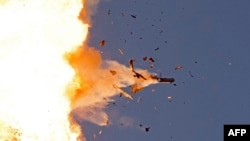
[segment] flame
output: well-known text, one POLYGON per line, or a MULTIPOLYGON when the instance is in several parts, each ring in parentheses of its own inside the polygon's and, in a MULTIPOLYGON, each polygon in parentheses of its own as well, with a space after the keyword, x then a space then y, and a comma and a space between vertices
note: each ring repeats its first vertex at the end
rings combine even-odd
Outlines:
POLYGON ((70 123, 68 119, 68 115, 70 111, 70 102, 64 95, 66 87, 74 75, 73 69, 68 65, 63 56, 67 52, 80 45, 87 35, 88 29, 88 25, 78 20, 79 11, 84 7, 81 0, 28 0, 1 0, 0 5, 0 71, 0 140, 11 141, 75 141, 80 133, 80 128, 75 126, 74 132, 71 128, 70 123))
POLYGON ((9 141, 67 141, 86 140, 81 130, 83 128, 78 124, 79 120, 87 120, 101 126, 107 125, 109 118, 104 109, 108 101, 112 101, 112 97, 120 92, 112 86, 123 87, 135 85, 141 88, 157 82, 147 70, 136 69, 137 72, 144 76, 146 80, 134 77, 134 73, 127 67, 115 61, 106 60, 102 60, 100 52, 88 46, 86 42, 91 20, 90 17, 95 11, 95 6, 99 0, 36 0, 0 0, 0 67, 0 140, 9 141), (85 7, 88 3, 88 9, 85 7))

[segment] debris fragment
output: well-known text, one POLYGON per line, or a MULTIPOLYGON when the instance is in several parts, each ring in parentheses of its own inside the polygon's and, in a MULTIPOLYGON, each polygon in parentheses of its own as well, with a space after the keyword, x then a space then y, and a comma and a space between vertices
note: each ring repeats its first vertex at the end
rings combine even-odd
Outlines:
POLYGON ((124 52, 120 49, 118 49, 121 55, 124 55, 124 52))
POLYGON ((99 43, 100 46, 104 46, 105 44, 105 40, 101 40, 99 43))
POLYGON ((153 63, 156 61, 152 58, 149 58, 150 68, 153 68, 153 63))
POLYGON ((143 56, 143 61, 147 61, 147 56, 145 56, 144 58, 143 56))
POLYGON ((136 72, 136 71, 132 71, 135 73, 134 76, 135 77, 139 78, 137 79, 143 78, 141 79, 147 80, 144 76, 139 73, 136 72))
POLYGON ((159 50, 159 47, 158 47, 154 49, 155 51, 159 50))
POLYGON ((133 100, 132 96, 120 88, 118 86, 114 84, 113 86, 116 90, 120 92, 122 96, 123 95, 125 97, 131 99, 129 100, 133 100))
POLYGON ((182 69, 184 67, 180 65, 177 65, 175 68, 175 70, 182 69))
POLYGON ((145 77, 134 70, 134 65, 133 64, 135 60, 133 59, 131 59, 130 62, 130 68, 133 73, 134 71, 134 77, 141 78, 145 80, 147 80, 145 77))
POLYGON ((100 136, 102 134, 102 130, 100 130, 99 133, 100 136))
POLYGON ((94 132, 93 136, 94 140, 96 138, 96 134, 94 132))
POLYGON ((135 60, 134 59, 130 59, 129 63, 130 65, 130 70, 133 71, 134 71, 134 64, 135 60))
POLYGON ((150 127, 146 127, 145 130, 147 133, 149 131, 150 127))
POLYGON ((190 70, 189 73, 190 77, 194 77, 191 72, 190 70))
POLYGON ((136 18, 136 15, 131 15, 132 18, 136 18))
POLYGON ((168 96, 167 99, 168 97, 169 102, 172 102, 172 96, 168 96))
POLYGON ((142 128, 143 127, 147 133, 149 131, 150 127, 145 127, 144 125, 144 128, 142 124, 139 124, 139 127, 142 128))
POLYGON ((138 38, 141 40, 144 38, 142 37, 138 38))
POLYGON ((113 70, 110 70, 110 72, 112 75, 116 75, 117 72, 113 70))
POLYGON ((138 97, 137 102, 138 104, 141 100, 142 102, 142 98, 140 97, 138 97))
POLYGON ((176 80, 173 78, 166 78, 160 77, 153 75, 149 76, 153 79, 155 79, 159 82, 167 82, 172 83, 176 80))
POLYGON ((111 12, 109 8, 108 13, 109 16, 111 12))
POLYGON ((149 62, 152 63, 156 62, 155 61, 153 58, 149 58, 149 62))
POLYGON ((154 89, 150 90, 154 93, 156 90, 154 89))

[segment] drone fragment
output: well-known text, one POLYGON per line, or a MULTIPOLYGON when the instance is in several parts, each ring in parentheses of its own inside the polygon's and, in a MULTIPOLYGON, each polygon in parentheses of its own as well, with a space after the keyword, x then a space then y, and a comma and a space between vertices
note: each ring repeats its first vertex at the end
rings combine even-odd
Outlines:
POLYGON ((118 49, 121 55, 124 55, 124 52, 120 49, 118 49))
POLYGON ((104 46, 105 44, 105 40, 101 40, 99 43, 100 46, 104 46))
POLYGON ((147 133, 149 131, 150 127, 146 127, 145 130, 147 133))
POLYGON ((152 63, 156 62, 155 61, 153 58, 149 58, 149 62, 152 63))
POLYGON ((175 68, 175 70, 182 69, 184 67, 180 65, 177 65, 175 68))
POLYGON ((131 15, 132 18, 136 18, 136 15, 131 15))
POLYGON ((144 58, 143 56, 143 61, 147 61, 147 56, 145 56, 144 58))

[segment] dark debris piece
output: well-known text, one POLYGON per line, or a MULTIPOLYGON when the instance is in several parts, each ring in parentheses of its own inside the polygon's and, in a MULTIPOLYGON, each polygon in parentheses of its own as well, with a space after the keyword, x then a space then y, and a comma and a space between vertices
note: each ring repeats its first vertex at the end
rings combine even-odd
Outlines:
MULTIPOLYGON (((160 77, 156 77, 159 82, 167 82, 171 83, 175 82, 175 79, 173 78, 166 78, 160 77)), ((153 78, 153 77, 152 76, 152 78, 153 78)))
POLYGON ((142 79, 147 80, 144 76, 139 73, 138 73, 134 71, 133 70, 134 74, 134 78, 135 77, 139 79, 142 78, 142 79))
POLYGON ((104 46, 106 41, 105 40, 101 40, 99 43, 100 46, 104 46))
POLYGON ((110 8, 108 11, 108 15, 112 14, 111 13, 110 8))
POLYGON ((149 132, 150 127, 146 127, 145 130, 147 132, 149 132))
POLYGON ((190 77, 194 77, 191 72, 190 70, 189 73, 190 77))
POLYGON ((159 50, 159 47, 158 47, 154 49, 155 51, 159 50))
POLYGON ((144 58, 143 56, 143 61, 147 61, 147 56, 145 56, 144 58))
POLYGON ((155 61, 153 58, 149 58, 149 62, 152 63, 156 62, 155 61))
POLYGON ((132 18, 136 18, 136 15, 131 15, 132 18))

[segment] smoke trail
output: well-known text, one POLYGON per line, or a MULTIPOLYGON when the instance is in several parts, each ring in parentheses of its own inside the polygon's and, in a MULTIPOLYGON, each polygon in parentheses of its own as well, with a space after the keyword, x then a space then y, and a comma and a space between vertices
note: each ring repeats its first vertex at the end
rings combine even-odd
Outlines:
POLYGON ((75 71, 75 76, 73 82, 69 86, 68 92, 71 104, 73 110, 73 114, 77 116, 78 118, 90 121, 101 126, 106 125, 108 120, 108 115, 104 112, 104 108, 105 108, 108 102, 112 101, 112 97, 120 93, 114 87, 115 84, 119 87, 125 87, 130 86, 134 84, 141 85, 139 86, 144 87, 158 82, 156 80, 151 78, 151 74, 145 70, 137 69, 136 71, 145 77, 147 79, 138 78, 134 76, 134 72, 131 71, 131 69, 115 61, 107 60, 102 60, 99 51, 98 51, 85 45, 72 52, 66 55, 67 59, 75 71))

